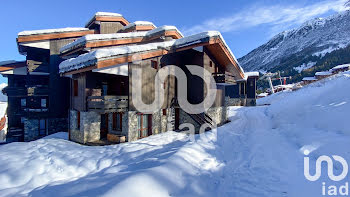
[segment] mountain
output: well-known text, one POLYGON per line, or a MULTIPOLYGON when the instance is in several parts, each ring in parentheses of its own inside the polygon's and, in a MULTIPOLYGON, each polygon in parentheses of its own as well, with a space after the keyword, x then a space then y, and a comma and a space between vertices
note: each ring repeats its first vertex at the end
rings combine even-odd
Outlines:
POLYGON ((350 11, 346 11, 326 18, 317 18, 306 22, 298 28, 279 33, 266 43, 252 51, 238 60, 242 66, 247 71, 266 71, 271 72, 282 71, 282 75, 287 76, 293 76, 294 81, 300 80, 303 75, 313 75, 315 71, 326 70, 336 65, 350 62, 350 11))

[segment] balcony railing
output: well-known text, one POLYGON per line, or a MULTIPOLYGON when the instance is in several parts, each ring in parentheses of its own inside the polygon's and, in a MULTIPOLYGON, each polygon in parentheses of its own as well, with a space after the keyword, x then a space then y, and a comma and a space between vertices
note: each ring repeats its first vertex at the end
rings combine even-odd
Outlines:
POLYGON ((227 73, 213 73, 213 76, 217 84, 218 83, 228 83, 232 84, 236 83, 234 76, 226 72, 227 73))
POLYGON ((96 111, 100 113, 104 113, 121 111, 125 111, 128 107, 128 96, 88 96, 87 99, 88 110, 91 111, 96 111))
POLYGON ((6 87, 2 90, 3 94, 5 94, 8 96, 33 96, 35 95, 40 96, 47 96, 49 92, 49 91, 48 87, 44 86, 43 87, 39 86, 36 86, 32 87, 6 87))
POLYGON ((35 96, 33 95, 40 96, 47 96, 49 93, 49 89, 46 87, 28 87, 27 92, 29 97, 30 96, 35 96))
POLYGON ((10 86, 6 87, 2 90, 2 93, 8 96, 26 96, 27 94, 27 89, 24 87, 8 87, 10 86))

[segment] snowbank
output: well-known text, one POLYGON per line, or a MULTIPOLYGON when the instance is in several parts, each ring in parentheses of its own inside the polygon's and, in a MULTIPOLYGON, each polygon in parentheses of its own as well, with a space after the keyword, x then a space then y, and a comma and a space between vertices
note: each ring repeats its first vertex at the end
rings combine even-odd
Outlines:
MULTIPOLYGON (((350 162, 350 137, 347 125, 350 112, 350 92, 345 90, 350 90, 350 73, 346 72, 309 85, 297 91, 274 94, 274 100, 270 106, 250 107, 231 107, 229 113, 231 122, 214 131, 206 132, 202 139, 197 134, 195 143, 187 140, 187 134, 170 132, 152 136, 138 141, 118 145, 99 147, 84 146, 62 139, 42 139, 28 143, 16 143, 0 146, 0 191, 2 196, 49 196, 53 194, 57 196, 224 196, 244 196, 295 197, 299 196, 318 197, 321 192, 322 182, 333 183, 327 178, 327 173, 323 173, 319 181, 311 182, 306 180, 303 173, 304 150, 310 150, 310 163, 314 164, 319 155, 340 155, 350 162)), ((336 165, 334 174, 341 174, 341 166, 336 165)), ((322 172, 326 172, 326 165, 322 165, 322 172)), ((314 172, 314 165, 310 165, 311 172, 314 172)), ((336 184, 345 184, 341 181, 336 184)))

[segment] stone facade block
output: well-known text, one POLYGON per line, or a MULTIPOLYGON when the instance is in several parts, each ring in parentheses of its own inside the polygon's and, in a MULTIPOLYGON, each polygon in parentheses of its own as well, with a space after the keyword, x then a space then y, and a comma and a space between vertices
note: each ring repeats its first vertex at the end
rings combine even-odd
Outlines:
POLYGON ((74 110, 70 110, 70 139, 73 141, 84 144, 88 142, 91 142, 96 141, 100 139, 100 129, 101 115, 96 112, 80 112, 80 129, 79 129, 77 124, 78 122, 77 118, 77 114, 78 112, 74 110))
POLYGON ((39 138, 39 120, 37 119, 26 119, 24 122, 24 141, 31 141, 39 138))

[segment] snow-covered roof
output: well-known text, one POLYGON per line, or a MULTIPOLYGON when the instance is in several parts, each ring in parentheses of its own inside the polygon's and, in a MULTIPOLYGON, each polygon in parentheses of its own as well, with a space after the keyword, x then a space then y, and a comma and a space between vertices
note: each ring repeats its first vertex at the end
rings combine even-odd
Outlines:
POLYGON ((0 66, 4 66, 5 65, 19 63, 19 61, 11 60, 8 60, 4 61, 0 61, 0 66))
POLYGON ((151 35, 155 34, 159 32, 166 31, 176 31, 182 36, 180 37, 184 37, 182 33, 175 27, 177 26, 173 26, 165 25, 163 26, 161 26, 149 31, 148 31, 147 35, 151 35))
POLYGON ((174 26, 162 26, 149 31, 137 32, 122 33, 106 34, 92 34, 86 35, 78 39, 73 42, 66 45, 61 48, 60 51, 62 53, 78 48, 82 46, 88 42, 99 41, 105 40, 120 39, 128 38, 145 37, 151 36, 163 31, 177 31, 179 35, 183 36, 179 30, 174 26))
POLYGON ((155 29, 156 27, 152 22, 146 21, 134 21, 136 22, 130 23, 122 28, 122 30, 124 30, 137 26, 153 26, 155 29))
POLYGON ((260 97, 264 97, 268 96, 268 93, 264 93, 266 92, 262 93, 261 93, 256 96, 260 97))
POLYGON ((75 58, 72 58, 64 61, 59 65, 60 73, 69 72, 67 71, 75 70, 95 64, 98 60, 105 59, 115 56, 128 54, 148 51, 155 50, 162 48, 165 48, 173 45, 175 41, 167 41, 165 42, 161 42, 145 44, 141 45, 123 46, 116 47, 104 49, 100 49, 84 54, 81 55, 75 58))
POLYGON ((313 81, 318 80, 314 77, 305 77, 301 80, 306 81, 313 81))
POLYGON ((102 16, 111 17, 123 17, 122 15, 118 13, 106 12, 96 12, 92 18, 87 22, 85 26, 87 27, 94 19, 95 21, 95 18, 100 16, 104 17, 102 16))
POLYGON ((88 28, 74 27, 67 27, 67 28, 49 29, 40 30, 24 31, 18 33, 18 36, 27 36, 32 35, 49 34, 58 33, 73 32, 82 31, 86 31, 90 30, 88 28))
POLYGON ((328 71, 324 71, 320 72, 316 72, 315 75, 316 76, 325 76, 332 75, 332 72, 328 71))
POLYGON ((93 41, 109 40, 114 39, 131 38, 147 36, 146 35, 147 32, 131 32, 129 33, 124 33, 104 34, 92 34, 86 35, 62 47, 60 50, 61 53, 77 48, 78 48, 88 42, 93 41))
MULTIPOLYGON (((154 50, 163 49, 169 50, 183 47, 207 41, 213 37, 220 37, 224 43, 224 41, 219 31, 209 31, 182 38, 175 40, 138 45, 126 46, 121 46, 96 50, 79 56, 78 57, 69 59, 64 61, 59 65, 60 73, 63 73, 82 68, 90 66, 95 64, 99 61, 123 55, 129 55, 135 53, 140 53, 154 50)), ((233 57, 234 57, 231 51, 230 52, 233 57)))
POLYGON ((349 68, 350 66, 350 64, 342 64, 344 65, 339 65, 332 68, 333 71, 338 69, 349 68))
POLYGON ((121 17, 122 15, 118 13, 106 12, 96 12, 94 16, 108 16, 117 17, 121 17))
POLYGON ((259 77, 259 72, 244 72, 245 80, 249 79, 247 78, 250 77, 259 77))

